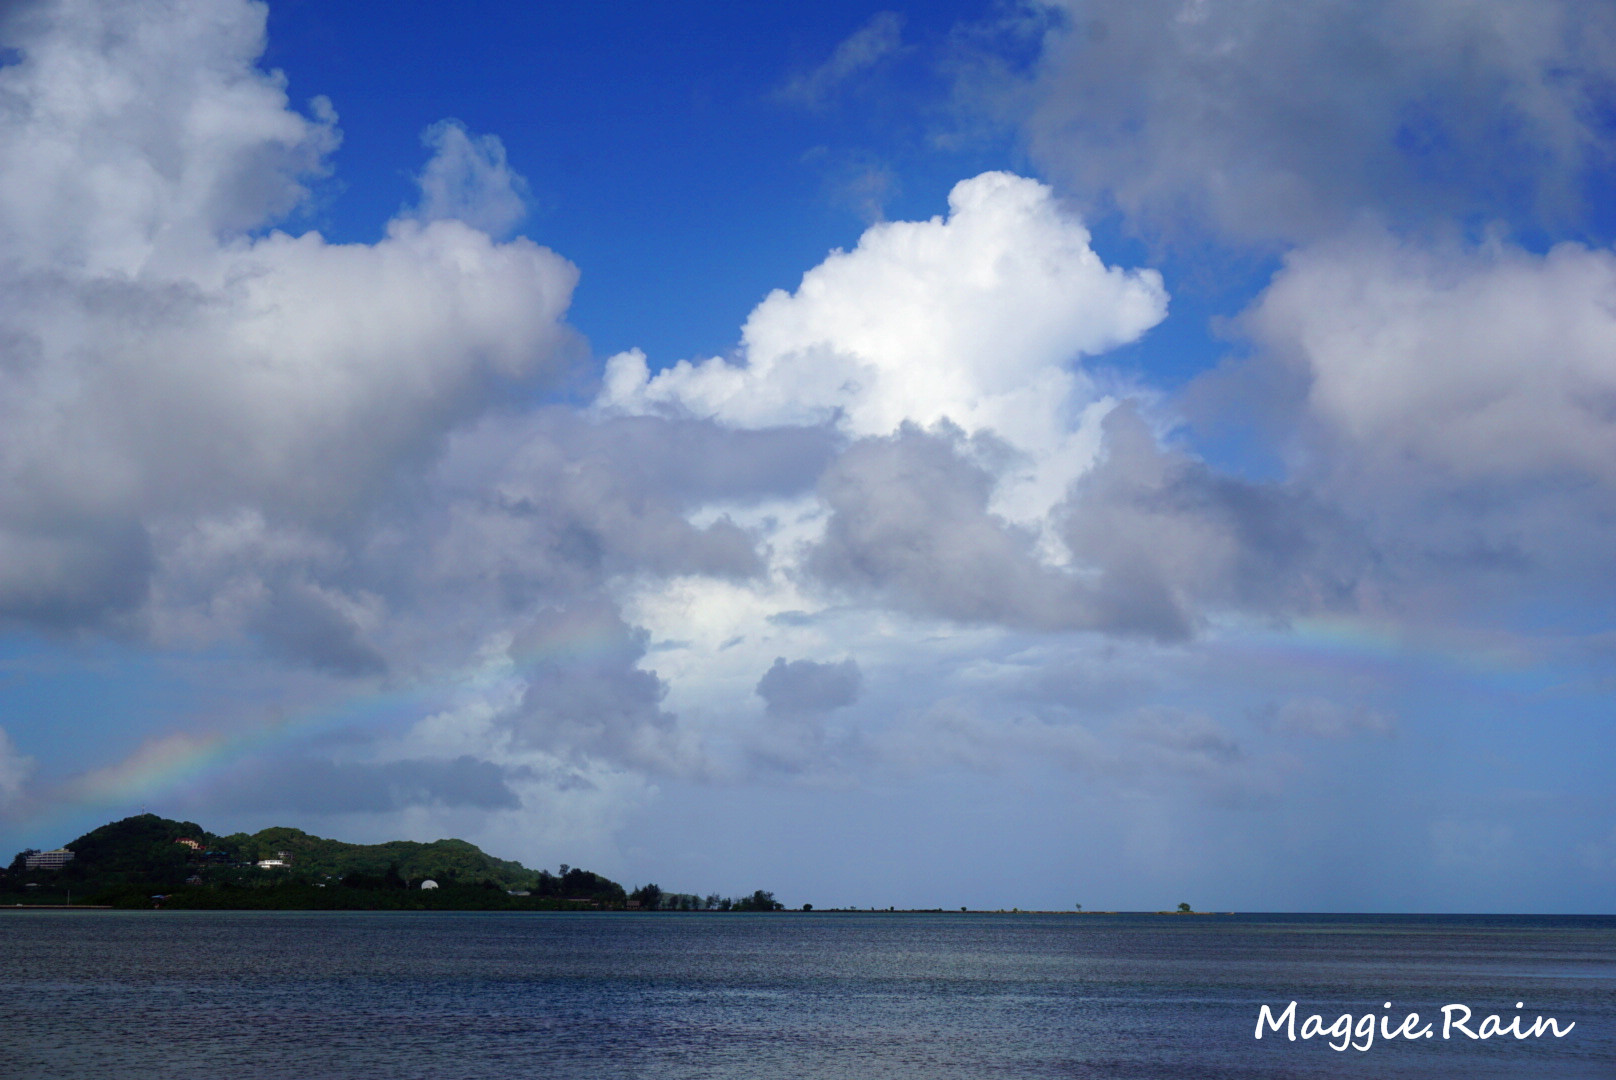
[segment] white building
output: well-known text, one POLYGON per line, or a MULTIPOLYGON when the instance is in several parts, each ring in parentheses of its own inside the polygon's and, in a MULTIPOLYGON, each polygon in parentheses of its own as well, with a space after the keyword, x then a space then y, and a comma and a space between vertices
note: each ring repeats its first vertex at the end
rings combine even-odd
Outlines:
POLYGON ((65 848, 35 853, 26 857, 25 862, 25 869, 30 870, 40 869, 47 870, 59 870, 75 858, 75 853, 65 848))

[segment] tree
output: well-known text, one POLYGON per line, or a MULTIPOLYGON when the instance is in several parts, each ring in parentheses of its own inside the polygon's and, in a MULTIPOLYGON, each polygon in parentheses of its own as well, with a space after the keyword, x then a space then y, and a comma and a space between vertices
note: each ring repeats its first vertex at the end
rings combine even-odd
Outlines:
POLYGON ((636 889, 630 894, 629 899, 639 902, 641 908, 647 910, 656 910, 660 905, 663 892, 657 884, 651 883, 636 889))
POLYGON ((1178 903, 1178 913, 1191 913, 1193 909, 1189 903, 1185 902, 1178 903))
POLYGON ((99 827, 65 845, 76 854, 76 859, 61 871, 63 880, 84 881, 88 879, 170 886, 177 886, 193 872, 187 867, 192 850, 177 840, 185 838, 206 842, 209 835, 196 823, 170 820, 148 813, 127 818, 99 827))
POLYGON ((777 911, 785 909, 783 903, 776 901, 772 892, 758 889, 751 896, 735 901, 732 906, 732 910, 747 911, 777 911))

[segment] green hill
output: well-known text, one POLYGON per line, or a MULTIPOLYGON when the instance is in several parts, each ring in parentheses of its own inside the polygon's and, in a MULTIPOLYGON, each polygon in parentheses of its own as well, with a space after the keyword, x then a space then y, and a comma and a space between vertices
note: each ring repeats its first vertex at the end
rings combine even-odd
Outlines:
POLYGON ((57 902, 70 893, 80 900, 145 905, 160 894, 171 907, 487 907, 624 906, 627 898, 622 885, 588 871, 568 867, 562 876, 491 856, 465 840, 445 839, 427 843, 403 841, 364 845, 317 837, 294 828, 276 827, 249 834, 216 835, 195 824, 143 814, 102 826, 65 845, 76 857, 63 868, 26 870, 28 852, 19 853, 0 877, 0 903, 57 902), (422 891, 418 886, 431 878, 440 888, 422 891))
POLYGON ((116 883, 139 881, 179 885, 188 876, 193 850, 178 841, 182 838, 191 838, 201 842, 206 835, 198 824, 164 819, 152 814, 144 814, 99 827, 66 845, 77 857, 57 875, 64 881, 116 883))
POLYGON ((443 839, 427 843, 396 841, 372 845, 355 844, 314 836, 294 828, 274 827, 252 834, 239 833, 218 839, 218 847, 240 855, 250 862, 283 857, 297 872, 311 877, 386 876, 390 870, 406 882, 455 880, 467 884, 491 883, 507 888, 528 888, 538 883, 539 874, 514 861, 496 859, 465 840, 443 839))

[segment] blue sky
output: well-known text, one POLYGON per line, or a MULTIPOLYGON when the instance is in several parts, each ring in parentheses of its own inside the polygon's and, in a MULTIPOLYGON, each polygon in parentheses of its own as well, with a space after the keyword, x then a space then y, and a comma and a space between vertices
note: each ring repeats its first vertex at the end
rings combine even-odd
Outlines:
POLYGON ((691 891, 773 889, 790 903, 1214 909, 1609 911, 1616 875, 1610 715, 1616 496, 1616 256, 1610 248, 1616 18, 1582 4, 1490 0, 1294 5, 1181 2, 583 8, 475 3, 378 19, 360 4, 39 0, 0 20, 0 501, 0 843, 45 847, 142 808, 228 831, 283 823, 353 840, 464 836, 503 856, 691 891))
POLYGON ((789 287, 831 248, 855 243, 870 211, 857 185, 865 171, 891 173, 879 209, 893 216, 935 214, 955 180, 1004 162, 1015 141, 1006 132, 977 132, 951 152, 936 145, 957 126, 945 113, 946 75, 937 69, 954 27, 989 14, 980 4, 936 4, 897 19, 904 42, 873 71, 860 72, 857 91, 809 109, 779 99, 792 80, 811 72, 880 11, 865 5, 825 5, 808 12, 760 5, 677 4, 566 9, 493 3, 466 5, 451 22, 425 10, 379 27, 365 12, 340 5, 293 4, 271 8, 267 62, 288 72, 293 99, 322 93, 339 103, 345 136, 334 197, 316 216, 336 239, 374 240, 383 222, 413 197, 423 118, 455 117, 477 132, 496 133, 530 185, 532 213, 524 229, 588 268, 569 316, 601 352, 639 346, 673 358, 728 349, 751 306, 772 287, 789 287))

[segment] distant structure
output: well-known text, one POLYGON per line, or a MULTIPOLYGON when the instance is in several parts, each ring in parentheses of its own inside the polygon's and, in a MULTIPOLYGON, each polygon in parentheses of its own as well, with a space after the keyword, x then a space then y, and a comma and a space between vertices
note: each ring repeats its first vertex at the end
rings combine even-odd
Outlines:
POLYGON ((177 838, 174 842, 177 844, 183 845, 189 848, 193 851, 200 851, 203 846, 200 842, 193 838, 177 838))
POLYGON ((38 852, 27 856, 25 860, 25 870, 59 870, 76 857, 74 852, 63 847, 52 851, 38 852))
POLYGON ((435 880, 427 879, 422 881, 420 888, 423 890, 434 890, 439 888, 438 884, 435 880))
POLYGON ((257 866, 260 869, 273 869, 286 867, 288 864, 284 859, 278 858, 276 859, 264 859, 258 861, 257 866))

